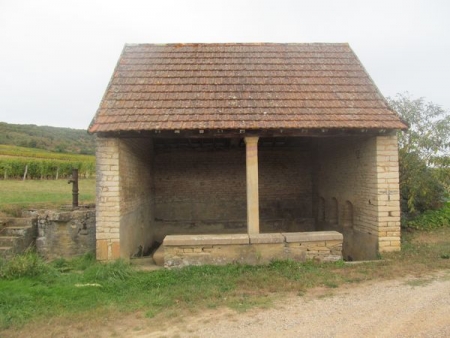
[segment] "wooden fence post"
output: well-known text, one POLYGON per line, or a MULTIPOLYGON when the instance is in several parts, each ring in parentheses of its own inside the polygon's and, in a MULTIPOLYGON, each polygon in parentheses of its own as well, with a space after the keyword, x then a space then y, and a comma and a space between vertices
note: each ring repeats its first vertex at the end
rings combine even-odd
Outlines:
POLYGON ((28 169, 28 165, 26 165, 24 174, 23 179, 24 182, 26 179, 28 169))

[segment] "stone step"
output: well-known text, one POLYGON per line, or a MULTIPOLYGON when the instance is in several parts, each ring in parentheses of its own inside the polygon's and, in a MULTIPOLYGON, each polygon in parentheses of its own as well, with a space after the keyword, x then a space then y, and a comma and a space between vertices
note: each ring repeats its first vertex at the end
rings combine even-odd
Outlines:
POLYGON ((5 258, 14 254, 14 251, 12 247, 2 246, 0 246, 0 258, 5 258))
POLYGON ((29 226, 29 227, 33 226, 37 224, 37 219, 32 217, 17 218, 11 217, 2 217, 4 218, 0 218, 0 226, 6 227, 13 226, 21 227, 25 226, 29 226))
POLYGON ((4 226, 0 233, 2 237, 3 236, 25 236, 27 231, 28 231, 34 226, 30 225, 28 226, 4 226))
POLYGON ((19 236, 0 236, 0 247, 14 247, 17 241, 19 241, 21 237, 19 236))

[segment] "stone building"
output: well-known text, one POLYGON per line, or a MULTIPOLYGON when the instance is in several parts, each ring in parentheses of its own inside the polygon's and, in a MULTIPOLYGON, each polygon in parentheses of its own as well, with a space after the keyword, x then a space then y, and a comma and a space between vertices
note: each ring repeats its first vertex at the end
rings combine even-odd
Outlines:
POLYGON ((96 227, 97 259, 103 260, 127 258, 147 252, 154 242, 162 242, 167 234, 242 234, 308 232, 335 230, 343 234, 343 258, 356 260, 375 258, 379 252, 400 250, 400 224, 397 131, 406 128, 405 124, 389 106, 348 44, 136 44, 125 46, 99 108, 88 130, 97 135, 97 204, 96 227))

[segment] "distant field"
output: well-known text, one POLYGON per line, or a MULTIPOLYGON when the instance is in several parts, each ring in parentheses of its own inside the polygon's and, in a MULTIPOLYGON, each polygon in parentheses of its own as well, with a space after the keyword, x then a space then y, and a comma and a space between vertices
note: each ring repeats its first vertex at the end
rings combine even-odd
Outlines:
MULTIPOLYGON (((58 180, 0 180, 0 212, 14 215, 22 209, 31 208, 56 208, 65 205, 70 205, 72 202, 72 185, 67 183, 67 179, 60 179, 58 180)), ((79 204, 95 203, 95 179, 81 179, 79 182, 79 204)))
POLYGON ((7 179, 18 179, 24 176, 24 173, 27 172, 27 177, 33 179, 61 178, 70 176, 73 168, 77 168, 81 177, 89 177, 95 174, 95 157, 91 155, 84 155, 52 152, 40 149, 19 147, 10 145, 0 145, 0 178, 7 179))

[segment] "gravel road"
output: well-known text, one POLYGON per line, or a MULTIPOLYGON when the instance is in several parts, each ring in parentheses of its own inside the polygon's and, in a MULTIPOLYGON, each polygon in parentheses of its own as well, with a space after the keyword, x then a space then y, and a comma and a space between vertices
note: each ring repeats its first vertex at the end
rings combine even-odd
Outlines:
POLYGON ((149 333, 148 331, 134 332, 134 337, 281 337, 434 337, 450 337, 450 270, 427 278, 415 279, 411 278, 391 281, 374 282, 348 286, 337 289, 318 290, 303 297, 293 296, 278 303, 272 309, 256 309, 243 313, 238 313, 228 310, 205 312, 192 317, 161 331, 149 333))

